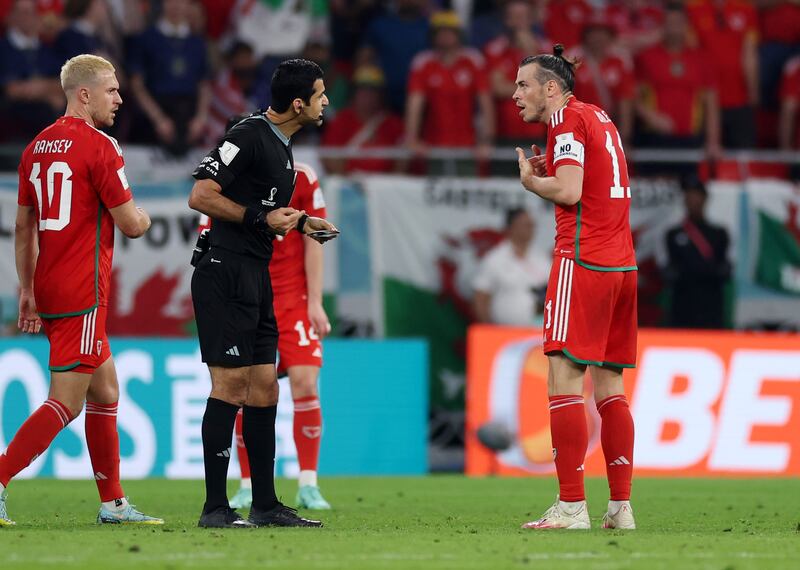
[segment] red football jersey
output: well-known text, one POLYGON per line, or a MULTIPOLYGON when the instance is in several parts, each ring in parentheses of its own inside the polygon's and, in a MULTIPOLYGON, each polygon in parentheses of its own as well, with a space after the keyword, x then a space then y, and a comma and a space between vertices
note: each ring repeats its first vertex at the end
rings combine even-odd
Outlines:
POLYGON ((433 51, 423 51, 413 59, 408 82, 409 93, 422 93, 426 99, 422 139, 427 143, 434 146, 472 146, 475 142, 475 131, 473 118, 477 94, 490 92, 483 59, 479 52, 471 48, 463 48, 457 59, 449 66, 444 64, 433 51))
POLYGON ((603 60, 598 63, 585 57, 582 48, 577 48, 573 53, 582 63, 575 72, 575 86, 574 95, 582 101, 601 107, 613 116, 617 115, 617 103, 621 100, 633 99, 635 90, 635 83, 631 61, 622 53, 609 53, 603 60))
POLYGON ((546 156, 548 176, 553 176, 558 167, 568 165, 578 166, 584 169, 582 196, 575 206, 556 206, 556 241, 554 255, 571 258, 582 267, 598 270, 636 270, 636 264, 629 218, 631 192, 626 160, 619 133, 608 115, 600 108, 577 100, 573 96, 566 105, 554 113, 549 124, 546 156))
POLYGON ((122 152, 116 140, 91 126, 83 119, 64 116, 38 134, 24 151, 19 168, 18 204, 37 208, 39 253, 34 278, 34 292, 38 310, 43 318, 52 318, 85 314, 99 306, 106 306, 114 246, 114 224, 109 209, 119 206, 132 199, 125 173, 122 152))
MULTIPOLYGON (((792 100, 796 102, 800 102, 800 56, 796 56, 788 61, 784 68, 780 89, 780 99, 782 102, 792 100)), ((795 148, 800 148, 800 120, 797 119, 795 127, 796 134, 794 144, 795 148)))
MULTIPOLYGON (((353 107, 348 107, 339 111, 327 126, 321 141, 323 146, 338 147, 360 148, 391 147, 400 144, 403 137, 404 124, 401 118, 390 112, 373 117, 368 121, 363 121, 353 107)), ((390 159, 374 158, 351 158, 346 161, 346 172, 390 172, 394 167, 395 161, 390 159)))
MULTIPOLYGON (((537 139, 544 138, 546 131, 546 126, 540 123, 526 123, 520 119, 520 109, 511 97, 495 98, 496 133, 499 138, 530 138, 537 139)), ((515 82, 519 64, 527 54, 510 42, 506 35, 502 35, 489 42, 484 49, 487 68, 490 74, 499 70, 508 81, 515 82)), ((542 45, 538 51, 545 52, 549 46, 542 45)))
POLYGON ((716 89, 715 77, 702 52, 695 49, 687 49, 677 52, 667 50, 662 43, 642 52, 636 60, 636 76, 644 90, 646 104, 671 118, 674 126, 673 135, 686 136, 698 134, 703 129, 703 98, 708 89, 716 89))
MULTIPOLYGON (((270 274, 274 296, 274 304, 276 308, 296 303, 298 299, 307 294, 307 284, 304 259, 305 244, 303 235, 296 231, 290 231, 287 235, 276 239, 273 255, 270 264, 270 274)), ((305 211, 308 216, 327 218, 325 203, 316 173, 309 165, 296 162, 295 167, 297 174, 295 189, 289 207, 305 211)))
POLYGON ((590 3, 585 0, 552 0, 546 4, 544 23, 546 35, 555 43, 563 44, 568 49, 580 43, 582 31, 585 24, 592 16, 594 9, 590 3))
POLYGON ((727 0, 720 6, 709 0, 693 0, 687 4, 687 11, 696 33, 698 42, 716 67, 720 85, 719 94, 720 106, 725 109, 748 105, 748 95, 743 63, 743 48, 747 37, 757 37, 758 31, 757 12, 750 2, 739 0, 727 0))

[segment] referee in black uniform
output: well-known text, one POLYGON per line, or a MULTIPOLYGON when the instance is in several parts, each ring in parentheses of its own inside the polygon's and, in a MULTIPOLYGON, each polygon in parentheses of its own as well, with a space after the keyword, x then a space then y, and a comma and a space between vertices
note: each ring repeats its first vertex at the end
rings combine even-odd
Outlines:
MULTIPOLYGON (((271 78, 272 106, 264 113, 251 115, 229 130, 218 147, 211 151, 192 174, 196 180, 189 199, 189 207, 211 217, 210 248, 197 264, 192 279, 192 295, 203 362, 208 364, 213 384, 202 422, 206 493, 206 501, 198 525, 202 527, 293 526, 321 526, 321 522, 305 519, 278 501, 274 486, 275 430, 278 389, 275 366, 278 335, 268 268, 275 236, 294 230, 306 233, 336 230, 329 222, 288 207, 294 188, 295 174, 290 137, 305 125, 321 124, 324 107, 328 104, 321 67, 307 60, 295 59, 281 63, 271 78), (226 481, 234 423, 239 408, 243 406, 243 432, 252 470, 253 502, 248 520, 244 520, 227 504, 226 481)), ((331 234, 314 239, 326 241, 331 234)))

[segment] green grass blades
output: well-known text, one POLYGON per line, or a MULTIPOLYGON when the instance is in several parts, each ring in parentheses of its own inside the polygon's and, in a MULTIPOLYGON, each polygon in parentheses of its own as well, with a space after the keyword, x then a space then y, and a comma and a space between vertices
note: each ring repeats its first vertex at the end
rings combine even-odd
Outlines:
MULTIPOLYGON (((600 520, 607 503, 606 481, 595 478, 587 482, 593 531, 522 531, 519 524, 537 517, 552 503, 557 489, 553 479, 470 479, 459 476, 434 476, 423 478, 322 478, 320 487, 335 509, 329 512, 303 512, 326 522, 323 529, 200 530, 196 527, 203 496, 203 481, 128 481, 124 487, 140 511, 167 519, 165 527, 99 527, 93 524, 99 504, 92 481, 14 481, 9 490, 9 513, 18 526, 0 530, 0 568, 18 568, 120 568, 173 569, 181 568, 404 569, 628 569, 695 568, 723 570, 800 568, 800 482, 795 480, 740 480, 636 479, 633 503, 639 530, 627 533, 600 529, 600 520)), ((291 503, 296 491, 295 482, 281 480, 278 489, 285 502, 291 503)))

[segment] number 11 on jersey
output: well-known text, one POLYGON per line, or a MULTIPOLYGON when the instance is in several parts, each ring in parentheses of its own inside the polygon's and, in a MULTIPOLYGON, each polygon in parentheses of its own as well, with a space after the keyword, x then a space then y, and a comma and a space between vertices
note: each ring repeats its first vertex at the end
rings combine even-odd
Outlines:
POLYGON ((620 160, 624 161, 625 157, 621 141, 617 132, 617 140, 618 148, 611 133, 612 132, 606 130, 606 143, 605 147, 611 157, 613 174, 613 184, 610 188, 610 196, 612 199, 617 198, 631 198, 631 190, 630 186, 625 187, 621 185, 620 160))

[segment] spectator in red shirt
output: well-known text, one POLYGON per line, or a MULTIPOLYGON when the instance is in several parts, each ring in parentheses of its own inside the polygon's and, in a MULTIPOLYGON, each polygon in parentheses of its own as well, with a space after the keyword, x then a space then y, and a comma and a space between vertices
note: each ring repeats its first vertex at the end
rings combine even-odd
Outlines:
POLYGON ((761 102, 762 110, 769 112, 779 107, 778 101, 779 89, 784 68, 789 59, 800 53, 800 0, 759 0, 759 66, 761 102))
POLYGON ((547 52, 551 49, 547 40, 534 34, 532 30, 535 18, 533 7, 529 0, 510 0, 504 8, 504 20, 505 32, 487 43, 484 50, 491 89, 494 100, 498 145, 511 147, 530 144, 536 141, 542 141, 546 136, 546 125, 542 123, 527 123, 519 119, 520 111, 512 97, 516 87, 516 77, 519 65, 523 58, 529 55, 547 52))
POLYGON ((707 151, 713 156, 719 155, 719 111, 714 83, 704 53, 688 46, 689 31, 686 13, 680 4, 667 6, 663 31, 664 38, 663 42, 641 53, 636 62, 636 76, 639 82, 636 110, 643 127, 639 143, 648 146, 673 147, 701 146, 704 138, 707 151))
POLYGON ((659 2, 654 2, 647 0, 611 0, 605 10, 605 16, 616 31, 619 45, 634 54, 661 41, 661 30, 664 14, 663 9, 659 2))
POLYGON ((595 9, 585 0, 550 0, 547 4, 545 14, 545 30, 547 37, 556 43, 560 43, 568 49, 574 47, 580 43, 582 30, 585 23, 592 15, 595 9))
POLYGON ((574 94, 581 101, 599 106, 611 116, 617 126, 625 144, 630 141, 633 130, 635 84, 632 65, 627 55, 614 48, 615 31, 608 20, 601 16, 591 18, 584 26, 581 45, 573 50, 571 55, 577 58, 582 64, 575 70, 575 85, 574 94))
POLYGON ((696 33, 698 44, 716 65, 719 82, 719 100, 722 111, 722 139, 724 146, 732 148, 746 148, 755 146, 756 137, 755 110, 759 100, 757 41, 758 41, 757 14, 751 3, 743 0, 691 0, 687 5, 687 12, 696 33))
MULTIPOLYGON (((401 143, 403 136, 403 120, 388 109, 385 100, 385 79, 380 67, 369 65, 365 65, 356 69, 353 76, 354 91, 350 105, 339 111, 327 126, 322 137, 322 147, 333 147, 346 148, 353 151, 378 147, 394 147, 401 143)), ((322 160, 328 173, 339 174, 358 172, 390 172, 398 169, 398 162, 390 159, 376 158, 351 158, 347 159, 330 158, 322 160)))
POLYGON ((438 12, 431 17, 431 32, 433 49, 422 52, 414 58, 408 83, 408 97, 405 122, 408 145, 417 156, 424 156, 428 147, 472 147, 478 144, 477 151, 478 158, 488 158, 494 136, 494 111, 483 57, 475 49, 463 47, 461 21, 455 12, 438 12), (476 104, 479 110, 479 120, 482 127, 481 139, 477 138, 473 117, 476 104))
POLYGON ((800 56, 797 56, 787 62, 783 73, 780 90, 780 106, 779 141, 782 149, 800 149, 800 125, 798 109, 800 108, 800 56))
POLYGON ((211 99, 204 137, 204 146, 211 147, 218 143, 228 129, 227 124, 232 116, 242 116, 258 108, 253 91, 258 73, 258 64, 253 47, 242 41, 236 41, 228 49, 224 55, 224 65, 211 84, 211 99))

